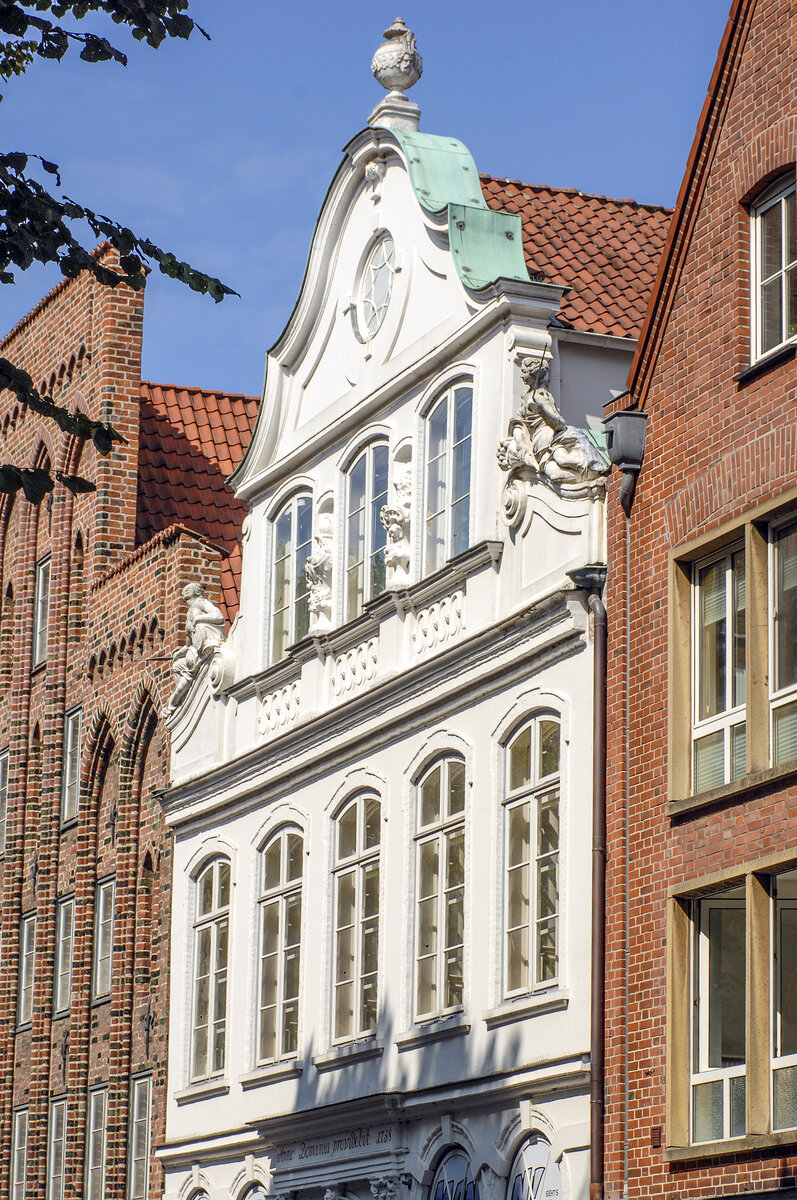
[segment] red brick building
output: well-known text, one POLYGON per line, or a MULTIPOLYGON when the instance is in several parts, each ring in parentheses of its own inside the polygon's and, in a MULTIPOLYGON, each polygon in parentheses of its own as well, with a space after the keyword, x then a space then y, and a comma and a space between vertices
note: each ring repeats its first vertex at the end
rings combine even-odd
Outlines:
POLYGON ((797 129, 797 5, 791 0, 734 0, 705 102, 629 381, 630 394, 615 404, 647 413, 647 449, 629 519, 618 505, 619 474, 609 499, 608 811, 605 1194, 612 1198, 792 1195, 797 1175, 797 463, 797 219, 794 214, 797 129))
POLYGON ((0 394, 0 451, 3 461, 84 475, 97 483, 97 492, 74 496, 61 485, 39 507, 4 496, 0 508, 0 878, 2 882, 2 958, 0 962, 0 1194, 13 1197, 157 1196, 161 1170, 151 1152, 162 1137, 168 973, 170 858, 157 793, 168 781, 168 738, 157 716, 171 689, 170 653, 184 641, 183 585, 196 578, 231 619, 237 606, 241 525, 245 512, 223 483, 240 459, 257 406, 253 398, 155 385, 140 381, 143 295, 122 287, 111 291, 84 275, 59 285, 5 337, 0 350, 71 411, 110 421, 128 440, 105 459, 19 405, 9 393, 0 394))

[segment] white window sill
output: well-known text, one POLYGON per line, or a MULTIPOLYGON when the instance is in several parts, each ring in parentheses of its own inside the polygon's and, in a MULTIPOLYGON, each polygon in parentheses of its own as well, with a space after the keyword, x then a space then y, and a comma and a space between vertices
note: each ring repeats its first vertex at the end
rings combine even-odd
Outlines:
POLYGON ((294 1059, 275 1062, 258 1067, 250 1072, 239 1077, 238 1081, 243 1089, 247 1090, 253 1088, 264 1086, 283 1080, 299 1078, 303 1070, 303 1064, 294 1059))
POLYGON ((415 1048, 437 1040, 443 1040, 448 1038, 467 1035, 470 1031, 471 1025, 463 1020, 463 1015, 459 1013, 449 1017, 434 1018, 395 1038, 395 1044, 400 1052, 415 1048))
POLYGON ((363 1061, 380 1056, 383 1052, 383 1044, 374 1037, 370 1037, 361 1040, 335 1046, 329 1052, 312 1057, 312 1062, 319 1072, 329 1071, 344 1067, 350 1063, 363 1061))
POLYGON ((543 992, 522 995, 506 1001, 483 1015, 488 1030, 538 1015, 564 1010, 569 1006, 569 993, 558 988, 553 988, 543 992))
POLYGON ((229 1082, 223 1077, 216 1077, 210 1079, 199 1081, 190 1085, 184 1089, 175 1093, 173 1097, 178 1105, 182 1105, 229 1093, 229 1082))

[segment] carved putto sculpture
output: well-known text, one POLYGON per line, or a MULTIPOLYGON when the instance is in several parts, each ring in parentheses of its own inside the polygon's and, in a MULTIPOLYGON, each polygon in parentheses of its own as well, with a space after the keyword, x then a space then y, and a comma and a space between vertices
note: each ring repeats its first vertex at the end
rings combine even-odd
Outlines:
POLYGON ((314 536, 315 548, 305 566, 305 574, 309 590, 310 634, 319 634, 327 632, 332 629, 332 560, 333 522, 332 514, 320 514, 316 535, 314 536))
POLYGON ((406 586, 410 580, 410 529, 412 474, 411 463, 400 463, 395 466, 393 480, 393 503, 382 507, 380 514, 380 520, 386 531, 387 538, 384 553, 386 568, 386 585, 387 589, 406 586))
POLYGON ((519 411, 510 420, 508 437, 502 440, 497 449, 498 464, 509 476, 504 491, 504 512, 511 526, 518 524, 525 508, 524 487, 541 479, 565 495, 587 494, 594 483, 608 474, 609 466, 585 431, 567 424, 559 411, 549 386, 549 369, 547 364, 537 358, 525 358, 521 365, 521 377, 526 386, 519 411))
POLYGON ((211 660, 223 643, 225 618, 220 609, 206 598, 203 585, 194 581, 183 588, 182 597, 188 607, 185 623, 186 644, 173 652, 172 670, 174 678, 174 688, 162 715, 167 720, 173 716, 186 697, 202 665, 211 660))

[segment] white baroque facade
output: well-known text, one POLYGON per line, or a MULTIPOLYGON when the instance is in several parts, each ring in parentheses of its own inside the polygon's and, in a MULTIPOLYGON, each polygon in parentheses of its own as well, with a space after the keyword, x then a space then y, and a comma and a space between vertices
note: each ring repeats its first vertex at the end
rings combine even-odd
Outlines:
MULTIPOLYGON (((175 837, 168 1119, 163 1157, 168 1200, 235 1200, 266 1195, 308 1200, 468 1200, 583 1199, 587 1196, 593 651, 586 595, 570 575, 604 563, 604 465, 593 439, 565 424, 547 378, 561 379, 572 343, 557 337, 562 286, 531 281, 522 258, 520 218, 486 209, 473 161, 461 142, 417 133, 417 108, 393 92, 348 146, 323 206, 297 306, 268 359, 265 393, 253 440, 234 483, 249 503, 240 614, 212 663, 202 666, 172 711, 173 783, 164 803, 175 837)), ((582 338, 578 373, 621 386, 629 355, 582 338)), ((601 392, 580 397, 584 408, 600 409, 601 392)))

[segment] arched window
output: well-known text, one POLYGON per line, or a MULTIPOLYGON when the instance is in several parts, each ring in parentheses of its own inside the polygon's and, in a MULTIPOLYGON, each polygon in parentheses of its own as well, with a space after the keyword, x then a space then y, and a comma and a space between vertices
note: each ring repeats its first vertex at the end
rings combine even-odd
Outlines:
POLYGON ((386 443, 375 443, 365 448, 353 463, 347 475, 346 576, 345 620, 351 620, 361 612, 365 602, 381 594, 385 585, 385 529, 380 519, 380 513, 387 500, 388 474, 388 448, 386 443))
POLYGON ((560 747, 560 724, 554 717, 543 716, 535 719, 515 734, 506 749, 506 788, 505 811, 506 841, 505 932, 505 988, 508 995, 523 993, 539 985, 549 985, 557 978, 558 970, 560 747))
POLYGON ((471 384, 461 383, 448 388, 436 402, 427 417, 426 458, 425 573, 431 573, 441 568, 447 559, 464 551, 469 546, 470 502, 472 390, 471 384))
POLYGON ((194 936, 194 992, 191 1073, 192 1081, 224 1072, 226 1043, 229 924, 231 870, 229 861, 220 857, 207 865, 197 879, 194 936))
POLYGON ((438 762, 422 779, 417 790, 418 815, 417 856, 416 1015, 420 1020, 460 1007, 463 1000, 464 910, 465 886, 465 766, 461 759, 451 758, 438 762))
POLYGON ((285 829, 276 834, 268 843, 261 857, 262 864, 260 914, 260 954, 258 1028, 258 1062, 265 1062, 296 1053, 298 1044, 298 1019, 302 918, 303 841, 301 834, 295 829, 285 829))
POLYGON ((375 795, 361 795, 346 804, 335 820, 335 856, 334 879, 335 902, 334 1011, 334 1036, 337 1041, 373 1032, 377 1023, 379 910, 380 895, 379 858, 381 835, 381 802, 375 795))
POLYGON ((462 1150, 454 1150, 446 1155, 438 1166, 430 1191, 429 1200, 479 1200, 478 1186, 473 1178, 469 1161, 462 1150))
POLYGON ((552 1200, 561 1200, 564 1195, 562 1176, 559 1164, 553 1157, 551 1143, 538 1135, 531 1135, 522 1144, 515 1157, 507 1183, 505 1200, 541 1200, 546 1197, 552 1200))
POLYGON ((312 536, 312 498, 305 493, 295 496, 284 506, 274 521, 272 612, 272 661, 281 660, 289 646, 307 635, 309 627, 309 601, 305 567, 311 552, 312 536))

